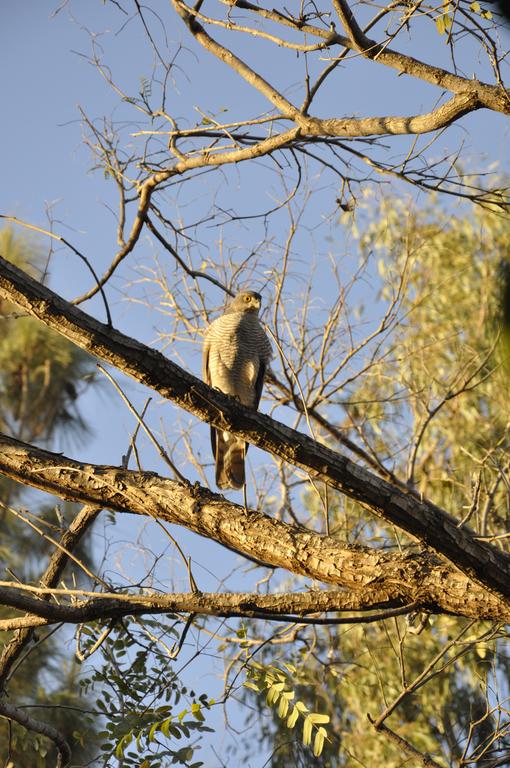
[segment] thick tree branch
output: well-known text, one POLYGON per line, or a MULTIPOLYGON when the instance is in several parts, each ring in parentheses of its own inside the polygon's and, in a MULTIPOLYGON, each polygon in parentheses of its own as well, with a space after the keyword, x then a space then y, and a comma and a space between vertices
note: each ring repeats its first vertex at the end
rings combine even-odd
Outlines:
POLYGON ((28 730, 42 734, 53 742, 57 748, 58 754, 56 768, 63 768, 68 765, 72 757, 71 750, 63 735, 52 726, 28 715, 24 710, 14 706, 6 701, 5 697, 0 697, 0 716, 17 722, 28 730))
MULTIPOLYGON (((510 596, 510 557, 494 547, 478 540, 467 527, 459 528, 456 519, 432 503, 388 482, 356 464, 346 457, 269 417, 245 407, 186 372, 159 353, 90 317, 0 257, 0 296, 13 302, 79 346, 173 401, 202 420, 239 435, 244 439, 302 469, 368 507, 378 515, 419 539, 449 560, 469 577, 506 597, 510 596)), ((24 450, 17 456, 20 443, 3 438, 0 464, 3 472, 23 482, 37 485, 37 478, 30 470, 30 462, 24 450)), ((68 488, 69 497, 88 503, 101 504, 102 493, 81 493, 79 488, 68 488)), ((47 480, 45 487, 58 495, 62 479, 52 466, 53 480, 47 480)), ((118 501, 120 508, 129 508, 124 497, 115 494, 106 506, 118 501)), ((260 559, 260 551, 252 554, 260 559)))
POLYGON ((495 111, 510 115, 510 97, 508 91, 500 86, 494 86, 473 79, 471 80, 451 73, 446 70, 427 64, 412 57, 392 50, 384 44, 380 44, 366 36, 358 25, 346 0, 333 0, 333 4, 342 23, 348 35, 347 42, 342 38, 340 44, 355 50, 367 58, 371 59, 397 70, 401 74, 407 74, 457 94, 470 94, 476 97, 480 104, 495 111))
MULTIPOLYGON (((262 595, 254 593, 207 593, 193 592, 187 593, 138 595, 109 593, 93 594, 78 590, 52 589, 51 594, 60 599, 86 595, 91 599, 75 601, 71 604, 40 599, 37 595, 43 592, 38 588, 12 582, 7 587, 3 581, 0 585, 0 604, 33 614, 20 619, 38 617, 43 620, 41 624, 60 623, 80 623, 103 619, 115 619, 130 615, 169 613, 187 613, 225 617, 241 617, 296 621, 315 615, 330 612, 388 610, 388 617, 396 613, 390 609, 397 609, 398 614, 426 607, 416 603, 406 604, 399 600, 380 600, 382 592, 379 588, 365 589, 361 592, 311 590, 306 592, 262 595)), ((325 623, 328 619, 310 618, 309 623, 325 623)), ((6 630, 8 626, 2 620, 0 628, 6 630)), ((348 624, 349 617, 339 620, 348 624)), ((510 607, 506 611, 510 620, 510 607)), ((370 620, 369 614, 363 618, 370 620)))
POLYGON ((431 112, 413 116, 394 116, 358 118, 331 118, 323 119, 302 116, 297 121, 305 135, 312 136, 353 137, 364 137, 380 135, 387 135, 420 134, 434 131, 446 127, 464 115, 479 108, 481 105, 476 95, 465 93, 454 97, 447 102, 431 112))
MULTIPOLYGON (((212 39, 193 15, 193 10, 178 0, 173 0, 174 7, 186 24, 190 32, 199 43, 208 51, 239 74, 248 84, 255 88, 279 110, 282 116, 293 120, 300 128, 303 135, 313 136, 362 137, 385 135, 419 134, 437 130, 448 125, 465 114, 481 106, 477 95, 470 89, 466 89, 448 102, 432 112, 414 116, 401 117, 393 116, 366 118, 339 118, 321 119, 307 116, 302 113, 265 80, 229 50, 212 39)), ((358 36, 353 34, 350 38, 351 47, 361 50, 356 41, 358 36)), ((351 19, 363 41, 369 42, 350 15, 351 19)), ((333 43, 337 42, 335 36, 330 33, 327 41, 333 43)), ((346 4, 338 5, 338 11, 346 4)))
POLYGON ((455 569, 443 563, 431 553, 390 553, 375 549, 354 547, 333 538, 275 520, 268 516, 232 503, 204 488, 163 478, 154 473, 139 472, 113 467, 86 464, 1 436, 0 441, 0 471, 8 476, 61 497, 122 511, 146 515, 180 525, 250 557, 313 579, 343 587, 367 597, 368 606, 399 606, 417 603, 431 612, 440 612, 506 621, 508 617, 508 601, 488 592, 455 569))
POLYGON ((294 19, 275 10, 264 9, 246 0, 237 0, 235 4, 237 8, 246 10, 292 29, 298 33, 315 36, 347 49, 356 51, 380 64, 393 68, 400 74, 406 74, 458 95, 469 94, 476 97, 481 106, 505 114, 510 114, 510 92, 499 85, 493 85, 474 79, 466 78, 394 50, 384 43, 378 43, 364 34, 356 22, 346 2, 340 3, 335 0, 334 5, 341 21, 346 23, 347 36, 294 19))

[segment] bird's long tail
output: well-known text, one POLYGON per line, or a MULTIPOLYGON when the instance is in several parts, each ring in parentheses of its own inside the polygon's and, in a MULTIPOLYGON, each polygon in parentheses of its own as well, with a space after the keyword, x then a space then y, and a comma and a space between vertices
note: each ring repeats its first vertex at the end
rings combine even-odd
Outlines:
POLYGON ((240 489, 245 485, 245 460, 246 446, 245 442, 234 435, 224 431, 216 430, 216 484, 221 489, 233 488, 240 489))

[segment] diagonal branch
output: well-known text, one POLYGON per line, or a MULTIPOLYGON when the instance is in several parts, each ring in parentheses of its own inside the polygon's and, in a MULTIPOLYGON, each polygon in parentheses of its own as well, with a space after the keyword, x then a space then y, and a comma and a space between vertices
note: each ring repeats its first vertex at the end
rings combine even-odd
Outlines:
POLYGON ((475 80, 471 80, 451 73, 446 70, 427 64, 412 57, 392 50, 384 44, 380 44, 366 36, 358 24, 351 10, 347 0, 333 0, 334 7, 348 35, 348 39, 341 38, 341 44, 361 53, 365 57, 395 69, 401 74, 408 74, 457 94, 470 94, 477 97, 481 105, 498 112, 510 115, 510 99, 508 91, 500 86, 494 86, 475 80))
MULTIPOLYGON (((267 416, 245 407, 217 390, 212 389, 156 351, 90 317, 0 257, 0 296, 11 301, 81 347, 167 398, 204 421, 238 435, 247 441, 298 467, 363 504, 385 520, 403 529, 445 557, 464 573, 481 584, 506 596, 510 596, 510 557, 487 543, 478 540, 467 527, 459 528, 455 518, 429 501, 417 496, 413 491, 395 486, 327 447, 267 416)), ((29 473, 23 451, 17 456, 20 444, 6 437, 2 441, 2 466, 5 473, 24 482, 29 473)), ((75 497, 84 502, 101 503, 101 494, 80 495, 79 488, 75 497)), ((54 478, 54 493, 59 494, 59 484, 63 479, 57 474, 54 478)))
MULTIPOLYGON (((86 531, 94 521, 99 509, 86 505, 76 516, 60 540, 60 546, 56 548, 40 581, 43 586, 51 588, 56 586, 69 559, 68 552, 74 549, 86 531)), ((0 691, 4 688, 12 666, 19 656, 24 648, 32 638, 32 633, 27 627, 19 631, 3 648, 0 658, 0 691)))
POLYGON ((293 104, 286 99, 262 77, 251 68, 231 51, 218 43, 206 32, 204 28, 195 18, 192 10, 179 0, 172 0, 175 9, 199 44, 220 60, 232 68, 250 85, 254 87, 262 94, 280 111, 282 115, 290 118, 296 116, 299 111, 293 104))
POLYGON ((42 734, 53 742, 57 748, 58 754, 56 768, 63 768, 69 764, 72 756, 70 747, 63 735, 51 725, 36 719, 30 716, 23 710, 7 702, 4 697, 0 697, 0 716, 17 722, 28 730, 42 734))
MULTIPOLYGON (((346 594, 343 602, 343 607, 401 606, 417 603, 429 611, 490 618, 499 621, 508 621, 509 600, 499 598, 428 552, 386 552, 376 549, 351 546, 334 538, 276 520, 255 510, 248 510, 202 487, 167 479, 150 472, 138 472, 115 467, 85 464, 0 435, 0 471, 7 476, 61 497, 119 511, 145 515, 183 526, 233 550, 273 567, 282 567, 296 574, 344 588, 358 594, 346 594)), ((499 563, 495 558, 493 571, 498 567, 502 579, 505 561, 504 555, 499 563)), ((319 601, 314 604, 317 610, 321 610, 319 601)))
POLYGON ((406 74, 456 94, 470 94, 476 96, 481 105, 491 110, 505 114, 510 114, 510 91, 498 85, 493 85, 474 79, 470 79, 391 49, 384 43, 379 43, 367 36, 358 25, 346 1, 332 0, 336 11, 346 30, 347 36, 294 19, 275 10, 264 9, 246 0, 236 0, 236 8, 248 10, 273 22, 279 23, 300 33, 314 36, 347 49, 356 51, 366 57, 397 71, 399 75, 406 74))

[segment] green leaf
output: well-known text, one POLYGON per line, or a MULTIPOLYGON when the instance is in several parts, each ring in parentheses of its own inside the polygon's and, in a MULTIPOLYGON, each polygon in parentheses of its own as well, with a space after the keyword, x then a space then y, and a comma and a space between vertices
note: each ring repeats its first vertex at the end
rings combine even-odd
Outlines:
POLYGON ((331 718, 327 715, 318 713, 310 713, 308 716, 314 725, 321 724, 325 724, 329 723, 330 719, 331 718))
POLYGON ((280 698, 280 699, 277 712, 278 716, 282 719, 286 717, 288 711, 289 705, 288 699, 283 695, 280 698))
POLYGON ((315 757, 319 757, 321 755, 323 748, 325 739, 327 734, 325 729, 321 726, 317 731, 316 735, 314 740, 313 751, 315 757))
POLYGON ((123 755, 124 751, 124 743, 125 737, 123 737, 118 743, 115 750, 115 756, 120 759, 123 755))
POLYGON ((166 737, 169 737, 169 729, 172 722, 172 718, 170 717, 169 717, 161 723, 160 730, 162 734, 166 737))
POLYGON ((303 742, 306 746, 310 745, 311 741, 312 733, 312 722, 310 718, 306 717, 304 721, 303 730, 303 742))
POLYGON ((280 681, 279 683, 275 683, 270 687, 266 698, 269 705, 277 702, 280 694, 284 687, 285 683, 280 681))
POLYGON ((299 716, 299 712, 298 707, 294 706, 292 711, 287 720, 287 728, 291 729, 294 728, 299 716))
POLYGON ((194 717, 199 721, 203 722, 205 719, 203 714, 201 710, 201 705, 196 702, 192 704, 191 708, 191 712, 194 717))

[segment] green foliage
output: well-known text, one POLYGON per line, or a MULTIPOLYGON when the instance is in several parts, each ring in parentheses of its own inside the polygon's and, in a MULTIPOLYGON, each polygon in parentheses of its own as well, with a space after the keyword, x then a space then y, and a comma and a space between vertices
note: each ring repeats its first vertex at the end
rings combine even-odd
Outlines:
MULTIPOLYGON (((405 266, 406 276, 400 312, 402 318, 388 345, 390 353, 356 385, 356 397, 368 402, 363 409, 364 431, 378 455, 398 457, 394 465, 400 473, 414 481, 419 490, 461 518, 473 503, 473 485, 480 483, 480 494, 470 525, 483 527, 483 533, 500 532, 507 521, 506 491, 494 486, 500 476, 510 444, 508 413, 508 380, 498 345, 501 262, 506 263, 510 228, 510 220, 481 208, 468 217, 453 217, 434 208, 433 202, 422 210, 409 213, 403 200, 384 200, 372 224, 367 229, 360 243, 363 252, 371 252, 383 267, 382 299, 386 300, 395 291, 405 266)), ((357 421, 362 414, 352 413, 357 421)))
MULTIPOLYGON (((87 434, 87 427, 77 407, 78 395, 95 379, 95 366, 90 356, 33 318, 19 315, 18 311, 8 302, 0 301, 0 311, 3 331, 0 341, 0 429, 28 442, 37 439, 51 440, 56 430, 68 438, 87 434)), ((9 261, 40 279, 43 272, 42 257, 37 247, 27 238, 15 237, 11 229, 2 229, 0 233, 0 253, 9 261)))
MULTIPOLYGON (((435 22, 437 30, 440 35, 444 35, 450 32, 455 18, 456 8, 456 4, 445 0, 441 8, 435 18, 435 22)), ((470 3, 469 8, 471 11, 482 19, 489 21, 493 18, 491 11, 481 6, 481 4, 476 0, 470 3)))
POLYGON ((451 11, 452 11, 452 6, 450 2, 444 2, 441 10, 436 17, 435 21, 437 29, 440 35, 443 35, 451 29, 453 18, 451 11))
MULTIPOLYGON (((305 646, 300 653, 293 653, 292 678, 282 690, 292 691, 294 698, 310 711, 320 709, 323 717, 329 717, 328 734, 320 759, 304 754, 300 742, 288 738, 288 723, 278 716, 277 703, 271 704, 274 720, 261 719, 256 722, 263 736, 273 747, 271 768, 285 768, 289 765, 329 768, 338 768, 359 763, 383 765, 393 768, 403 765, 401 749, 369 726, 367 713, 376 718, 401 691, 404 682, 412 683, 432 658, 438 654, 463 626, 463 621, 445 618, 437 619, 419 637, 407 634, 404 619, 363 626, 359 625, 343 628, 316 628, 313 632, 313 655, 305 646)), ((506 679, 510 671, 506 634, 482 627, 465 637, 441 657, 422 686, 404 699, 388 721, 388 725, 420 751, 429 754, 443 767, 456 765, 465 747, 475 754, 492 745, 492 755, 510 747, 510 741, 504 727, 499 727, 500 707, 505 708, 504 691, 498 694, 499 680, 506 679), (487 705, 488 700, 495 707, 492 711, 487 705)), ((256 686, 267 695, 270 687, 256 686)), ((263 712, 266 705, 261 698, 258 705, 263 712)), ((306 642, 307 631, 303 631, 301 637, 306 642)))
MULTIPOLYGON (((67 652, 52 628, 43 627, 38 630, 22 655, 22 662, 9 681, 8 692, 10 700, 18 706, 28 707, 27 712, 35 718, 49 723, 63 734, 72 747, 76 764, 85 763, 95 757, 94 740, 94 722, 85 714, 90 705, 88 698, 82 695, 78 683, 79 666, 75 661, 67 662, 67 652)), ((36 583, 46 562, 54 547, 5 510, 0 542, 0 559, 18 578, 27 583, 36 583)), ((0 761, 6 757, 7 744, 10 744, 10 756, 17 765, 38 768, 50 768, 56 764, 56 750, 52 742, 43 736, 32 732, 15 723, 10 724, 3 718, 0 722, 0 761)), ((54 507, 46 506, 38 510, 38 522, 49 535, 59 539, 61 523, 67 524, 76 514, 76 506, 69 504, 61 507, 57 518, 54 507)), ((77 584, 83 583, 82 572, 77 566, 69 566, 65 577, 77 584)), ((75 550, 75 555, 83 561, 91 562, 87 547, 83 544, 75 550)), ((14 634, 3 632, 1 640, 6 647, 14 634)), ((12 615, 12 610, 0 607, 0 619, 12 615)))
POLYGON ((293 729, 300 717, 303 721, 303 742, 304 746, 310 746, 313 738, 313 753, 316 758, 321 755, 327 735, 327 731, 324 727, 330 720, 329 716, 321 713, 310 711, 303 701, 295 699, 295 694, 292 683, 297 671, 293 665, 284 663, 285 671, 273 664, 266 666, 251 659, 246 665, 247 679, 244 686, 259 693, 266 692, 266 702, 269 707, 274 707, 279 718, 284 721, 288 729, 293 729))
MULTIPOLYGON (((1 300, 2 334, 0 341, 0 429, 23 439, 50 440, 58 434, 60 438, 72 438, 86 432, 86 426, 77 408, 78 394, 93 380, 95 368, 91 358, 32 318, 20 316, 16 307, 1 300)), ((75 761, 85 763, 93 758, 93 724, 82 717, 82 711, 88 707, 87 699, 79 695, 77 663, 65 663, 61 646, 51 629, 41 628, 24 650, 9 681, 8 693, 11 700, 37 719, 49 722, 63 734, 73 748, 75 761)), ((37 582, 54 546, 8 510, 20 497, 23 487, 2 477, 0 485, 2 532, 0 539, 0 558, 3 568, 24 582, 37 582)), ((47 738, 2 719, 0 723, 0 762, 9 757, 16 765, 47 768, 56 764, 56 748, 47 738)), ((10 228, 0 230, 0 252, 2 256, 39 279, 43 271, 43 260, 36 243, 29 238, 15 236, 10 228)), ((69 504, 34 504, 24 515, 51 537, 58 540, 63 529, 76 514, 76 506, 69 504)), ((82 584, 82 570, 70 565, 65 576, 82 584)), ((84 562, 90 562, 90 557, 83 543, 74 553, 84 562)), ((2 633, 2 643, 7 646, 13 633, 2 633)), ((12 611, 3 609, 0 616, 12 616, 12 611)))
MULTIPOLYGON (((509 511, 508 458, 510 450, 509 371, 504 365, 500 339, 501 275, 509 266, 510 218, 486 209, 446 211, 438 207, 433 196, 421 209, 414 209, 406 199, 386 198, 376 204, 368 197, 365 211, 360 203, 358 215, 360 264, 367 263, 371 279, 380 283, 379 303, 370 309, 375 318, 360 314, 363 321, 376 323, 395 299, 394 320, 385 335, 366 348, 365 357, 342 393, 353 439, 421 493, 484 536, 500 536, 495 545, 508 550, 509 511)), ((386 725, 444 768, 501 759, 510 748, 506 714, 510 667, 509 636, 505 629, 478 623, 458 641, 453 640, 466 625, 465 620, 432 617, 419 637, 409 633, 404 617, 363 626, 300 628, 293 641, 291 663, 296 672, 281 691, 289 691, 311 711, 329 715, 328 737, 319 760, 303 752, 301 741, 289 739, 287 722, 278 715, 281 694, 271 705, 272 717, 259 720, 263 736, 272 749, 271 768, 285 768, 289 765, 328 768, 373 765, 397 768, 407 760, 399 746, 370 727, 366 714, 376 718, 417 678, 437 655, 438 660, 422 683, 405 696, 388 719, 386 725)), ((331 530, 349 542, 389 550, 413 551, 417 543, 373 516, 355 502, 329 492, 328 507, 331 530)), ((301 497, 308 514, 322 522, 324 511, 315 492, 309 491, 301 497)), ((265 647, 257 658, 265 669, 273 665, 272 647, 265 647)), ((321 405, 333 423, 339 411, 326 402, 321 405)), ((268 709, 259 699, 260 713, 268 709)))
MULTIPOLYGON (((205 694, 198 695, 180 681, 174 670, 172 655, 155 641, 155 631, 164 636, 178 638, 175 622, 167 625, 163 619, 156 621, 145 620, 141 626, 135 619, 127 618, 116 627, 99 648, 103 661, 89 674, 82 677, 81 686, 85 694, 97 694, 96 709, 102 716, 104 726, 98 735, 101 758, 105 761, 118 757, 126 768, 144 765, 154 768, 163 768, 168 765, 181 765, 190 768, 199 768, 203 763, 195 758, 197 736, 212 732, 211 728, 206 725, 204 713, 215 703, 205 694), (144 629, 151 639, 148 645, 145 641, 144 629), (186 744, 175 745, 187 740, 186 744)), ((89 630, 84 650, 93 646, 104 627, 98 621, 89 630)))
POLYGON ((482 18, 488 20, 492 20, 493 16, 491 11, 485 8, 483 8, 477 0, 473 1, 475 2, 470 3, 470 10, 477 14, 482 18))

